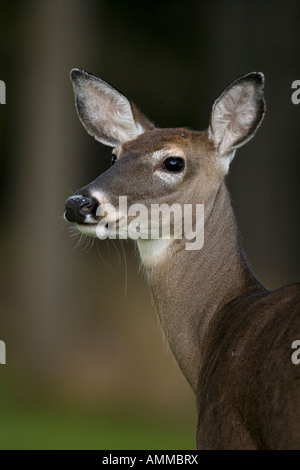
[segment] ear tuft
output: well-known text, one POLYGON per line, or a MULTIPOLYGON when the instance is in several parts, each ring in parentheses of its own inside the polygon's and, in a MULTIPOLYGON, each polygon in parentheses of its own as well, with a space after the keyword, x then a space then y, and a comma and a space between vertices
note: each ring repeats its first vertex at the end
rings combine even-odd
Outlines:
POLYGON ((80 120, 88 132, 103 144, 115 147, 125 142, 136 138, 147 130, 153 129, 154 125, 144 116, 138 111, 134 104, 129 101, 123 94, 104 81, 80 69, 72 69, 71 74, 75 96, 76 107, 80 120))
POLYGON ((220 156, 232 155, 233 151, 251 139, 254 135, 262 121, 265 113, 265 103, 263 95, 264 79, 264 75, 260 72, 252 72, 237 79, 228 86, 214 104, 212 109, 210 125, 208 131, 208 137, 218 150, 220 156))

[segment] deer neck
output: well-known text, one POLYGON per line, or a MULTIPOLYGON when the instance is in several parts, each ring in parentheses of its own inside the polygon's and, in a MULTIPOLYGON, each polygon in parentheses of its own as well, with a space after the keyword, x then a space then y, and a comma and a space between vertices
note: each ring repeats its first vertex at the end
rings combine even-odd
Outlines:
POLYGON ((162 257, 161 261, 156 263, 151 267, 146 267, 154 299, 163 329, 172 351, 183 373, 195 392, 201 367, 202 350, 206 336, 212 321, 226 304, 243 293, 247 294, 261 288, 261 284, 254 278, 247 265, 240 248, 235 219, 230 202, 229 194, 223 182, 212 201, 206 220, 204 231, 204 244, 201 250, 189 251, 185 250, 185 240, 173 242, 173 249, 169 247, 166 254, 167 241, 144 240, 138 243, 142 261, 153 248, 152 244, 156 241, 155 250, 155 257, 162 257))

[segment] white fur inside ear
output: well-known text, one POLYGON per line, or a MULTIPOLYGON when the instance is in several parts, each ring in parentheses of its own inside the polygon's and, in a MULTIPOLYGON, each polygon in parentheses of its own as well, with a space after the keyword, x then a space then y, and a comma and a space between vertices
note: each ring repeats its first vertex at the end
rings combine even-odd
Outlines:
POLYGON ((76 94, 80 117, 88 132, 94 136, 99 141, 108 145, 115 146, 130 140, 134 139, 144 132, 143 128, 140 124, 135 122, 129 100, 115 89, 105 82, 99 79, 92 79, 80 78, 76 84, 75 90, 76 94))
POLYGON ((248 134, 255 120, 257 113, 257 104, 255 98, 255 89, 253 84, 242 83, 234 86, 223 94, 216 102, 213 108, 210 128, 209 129, 209 138, 218 148, 221 155, 225 153, 248 134))
POLYGON ((225 155, 222 155, 218 157, 218 162, 223 171, 225 175, 228 173, 229 169, 229 167, 235 155, 236 150, 234 149, 233 151, 225 155))

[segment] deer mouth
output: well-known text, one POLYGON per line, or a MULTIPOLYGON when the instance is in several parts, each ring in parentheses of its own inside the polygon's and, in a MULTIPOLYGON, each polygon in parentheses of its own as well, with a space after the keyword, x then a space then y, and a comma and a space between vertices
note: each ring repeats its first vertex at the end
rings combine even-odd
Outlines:
POLYGON ((75 225, 79 232, 83 233, 84 235, 92 237, 101 239, 112 238, 118 238, 119 224, 120 219, 113 222, 114 230, 113 234, 111 234, 110 228, 108 223, 101 225, 101 220, 97 222, 87 222, 82 224, 76 223, 75 225))

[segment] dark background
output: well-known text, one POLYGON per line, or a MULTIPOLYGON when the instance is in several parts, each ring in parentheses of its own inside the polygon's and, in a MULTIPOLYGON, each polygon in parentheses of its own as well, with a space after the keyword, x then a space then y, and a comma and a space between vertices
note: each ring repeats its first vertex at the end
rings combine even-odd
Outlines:
POLYGON ((0 366, 0 448, 80 448, 155 449, 194 448, 194 431, 196 420, 194 397, 163 342, 148 287, 139 271, 139 262, 130 243, 99 242, 90 247, 85 243, 73 250, 77 242, 71 239, 62 217, 65 199, 110 166, 109 150, 88 136, 77 118, 69 73, 72 67, 83 68, 111 83, 129 97, 160 127, 185 126, 196 129, 206 129, 212 104, 229 82, 250 71, 262 71, 265 75, 266 117, 254 140, 238 151, 231 168, 228 184, 248 260, 259 278, 272 289, 300 278, 299 235, 299 193, 300 107, 291 103, 292 82, 300 78, 300 42, 299 35, 300 3, 296 1, 194 1, 48 0, 0 1, 0 79, 5 81, 7 90, 6 105, 0 106, 1 282, 0 338, 7 343, 7 366, 0 366))

